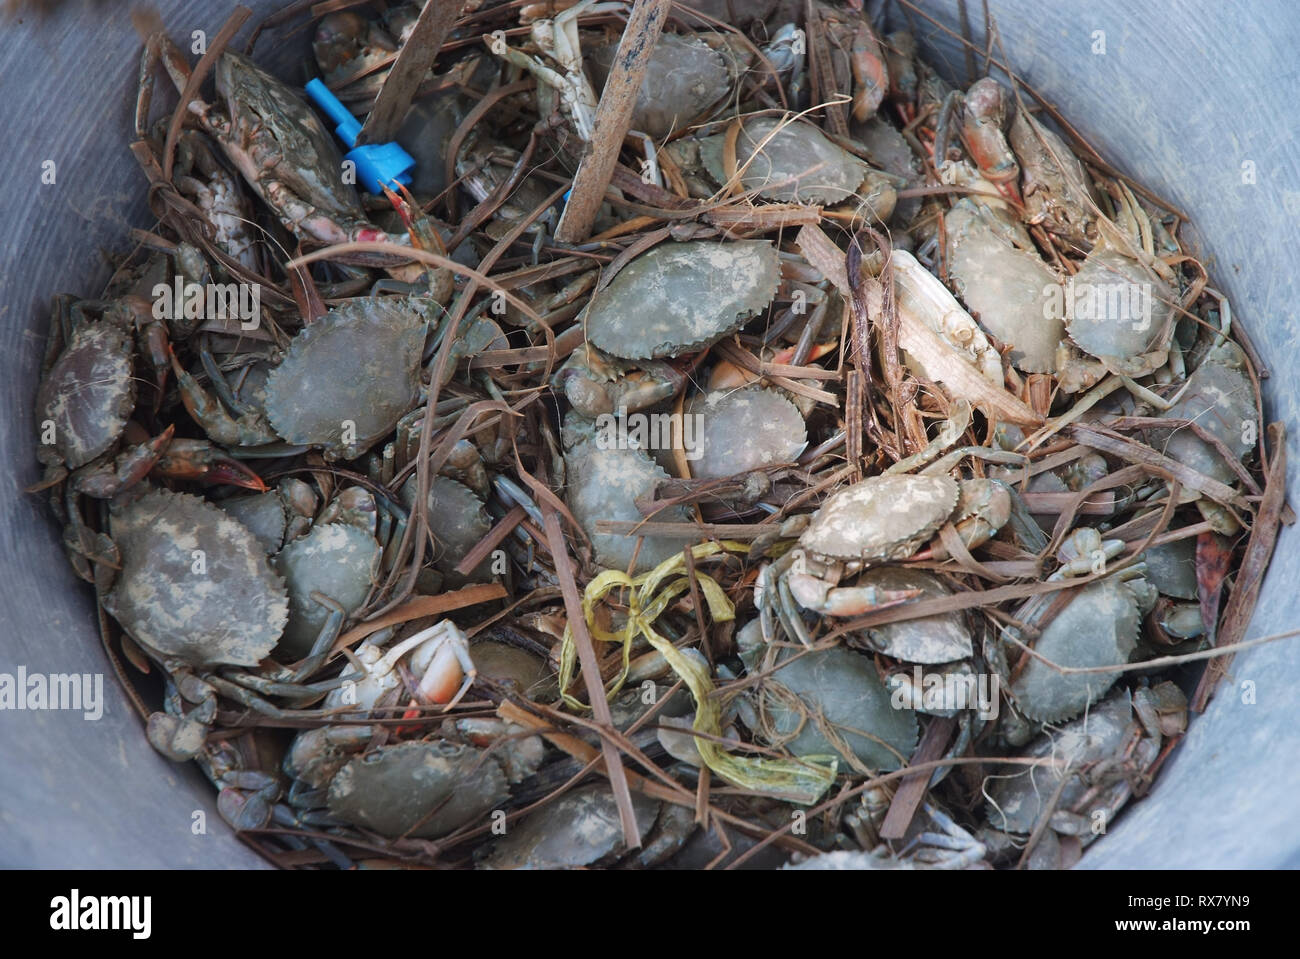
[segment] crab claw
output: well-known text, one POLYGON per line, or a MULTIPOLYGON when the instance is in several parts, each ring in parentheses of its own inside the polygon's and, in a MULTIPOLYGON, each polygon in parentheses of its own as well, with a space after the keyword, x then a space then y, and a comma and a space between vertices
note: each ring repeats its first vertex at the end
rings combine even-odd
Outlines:
POLYGON ((152 471, 165 455, 173 441, 174 426, 168 426, 160 435, 131 447, 110 463, 100 467, 86 470, 75 475, 74 486, 78 492, 97 498, 109 498, 137 483, 152 471))
POLYGON ((1011 116, 1008 91, 998 81, 986 77, 972 85, 966 95, 961 138, 984 178, 994 185, 1002 196, 1019 206, 1024 206, 1019 188, 1020 166, 1007 140, 1006 134, 1011 116))
POLYGON ((809 574, 791 571, 786 581, 792 596, 800 606, 827 616, 846 617, 863 615, 870 612, 897 606, 921 595, 921 589, 889 590, 871 586, 849 587, 836 587, 818 577, 809 574))
POLYGON ((163 456, 159 457, 152 470, 153 474, 167 478, 237 486, 260 492, 266 491, 267 487, 260 477, 241 462, 230 457, 207 441, 191 439, 173 440, 163 456))
POLYGON ((385 184, 380 184, 384 194, 400 217, 408 233, 413 247, 446 256, 447 252, 446 248, 429 219, 406 187, 398 183, 400 195, 385 184))

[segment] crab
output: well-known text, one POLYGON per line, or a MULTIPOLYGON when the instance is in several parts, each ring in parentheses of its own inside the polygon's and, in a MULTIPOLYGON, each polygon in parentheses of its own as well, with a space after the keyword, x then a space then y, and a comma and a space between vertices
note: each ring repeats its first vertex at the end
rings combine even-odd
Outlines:
MULTIPOLYGON (((292 234, 307 243, 320 246, 353 241, 409 242, 405 236, 391 235, 369 223, 354 188, 343 180, 343 155, 316 114, 289 86, 254 65, 248 57, 226 50, 217 61, 215 75, 216 91, 225 101, 223 110, 196 98, 187 107, 202 131, 212 138, 253 190, 292 234)), ((179 92, 188 84, 190 69, 182 51, 166 35, 159 35, 145 48, 141 85, 152 82, 153 58, 158 57, 179 92)), ((393 262, 393 257, 358 253, 346 260, 364 265, 383 265, 393 262)), ((140 98, 147 110, 148 98, 140 98)))
MULTIPOLYGON (((903 250, 893 250, 891 260, 894 274, 897 308, 936 332, 954 351, 973 366, 983 378, 1001 389, 1003 382, 1001 358, 979 326, 938 278, 918 262, 914 256, 903 250)), ((936 371, 926 369, 923 362, 905 351, 904 355, 908 365, 934 381, 936 371)))
MULTIPOLYGON (((455 158, 455 171, 460 183, 476 203, 486 199, 513 175, 521 158, 519 151, 494 141, 474 130, 467 139, 455 158)), ((542 186, 537 179, 525 176, 497 207, 484 232, 494 241, 501 239, 514 229, 516 223, 527 216, 545 201, 550 191, 542 186)), ((534 237, 533 252, 536 263, 549 233, 553 233, 558 221, 558 210, 552 205, 526 229, 534 237)))
POLYGON ((391 744, 350 759, 330 780, 327 797, 328 811, 336 820, 376 832, 387 837, 437 838, 495 810, 509 795, 508 783, 498 763, 485 760, 484 750, 442 739, 391 744))
MULTIPOLYGON (((741 187, 771 201, 835 205, 851 199, 881 222, 890 218, 897 200, 891 178, 832 142, 819 128, 809 122, 787 117, 754 117, 744 121, 735 145, 737 170, 741 187)), ((720 184, 728 182, 723 160, 724 133, 699 140, 701 162, 714 181, 720 184)))
POLYGON ((1069 340, 1097 361, 1100 371, 1075 385, 1064 379, 1061 387, 1069 391, 1090 386, 1104 371, 1135 379, 1156 371, 1167 362, 1178 302, 1173 270, 1154 254, 1151 222, 1125 186, 1120 183, 1118 220, 1098 219, 1099 237, 1078 272, 1065 283, 1064 318, 1069 340))
MULTIPOLYGON (((889 89, 889 78, 885 55, 866 15, 860 10, 845 9, 820 0, 813 0, 808 7, 807 28, 825 35, 818 40, 826 55, 831 74, 820 76, 821 95, 829 100, 839 96, 848 96, 853 120, 862 123, 875 113, 889 89)), ((841 134, 848 135, 842 106, 838 105, 831 112, 831 127, 841 134)))
POLYGON ((661 359, 701 350, 744 325, 777 295, 780 259, 772 243, 761 240, 742 240, 718 244, 710 241, 664 242, 633 260, 591 298, 584 316, 588 342, 607 353, 626 360, 661 359))
POLYGON ((357 826, 390 838, 442 836, 495 810, 508 801, 510 788, 536 773, 545 755, 541 741, 537 735, 523 735, 523 728, 494 718, 443 720, 436 738, 383 745, 379 726, 327 726, 301 732, 284 757, 283 771, 292 781, 286 796, 292 822, 299 826, 357 826))
POLYGON ((1040 225, 1050 233, 1060 237, 1072 249, 1087 253, 1098 238, 1098 203, 1082 164, 1066 144, 1055 134, 1022 108, 1017 108, 1008 131, 1009 144, 1018 159, 1022 175, 1021 182, 1027 224, 1040 225))
MULTIPOLYGON (((643 449, 608 443, 597 433, 594 422, 572 412, 566 417, 563 431, 565 472, 567 477, 566 503, 594 546, 596 562, 603 567, 627 570, 635 551, 637 557, 636 570, 645 571, 680 553, 682 541, 660 536, 644 536, 638 552, 638 535, 598 533, 595 525, 602 520, 638 522, 644 519, 635 504, 636 499, 653 492, 657 483, 669 478, 643 449)), ((661 522, 689 522, 692 515, 687 507, 675 506, 659 511, 654 518, 661 522)))
POLYGON ((372 638, 356 649, 357 660, 364 666, 364 677, 351 686, 340 688, 327 694, 325 708, 355 707, 358 713, 367 714, 392 699, 394 690, 400 690, 403 682, 396 668, 404 659, 406 668, 419 678, 413 691, 416 703, 442 705, 444 712, 455 707, 476 679, 478 672, 470 655, 468 639, 451 620, 443 620, 400 641, 385 650, 372 638))
MULTIPOLYGON (((284 585, 269 566, 255 539, 241 524, 199 497, 154 489, 125 503, 115 501, 110 514, 110 537, 120 560, 120 570, 101 594, 101 603, 136 643, 153 654, 176 683, 181 696, 199 706, 199 724, 215 716, 215 692, 199 676, 220 666, 254 667, 272 652, 288 618, 288 602, 284 585)), ((156 713, 150 721, 151 741, 158 742, 180 732, 193 733, 193 728, 178 716, 156 713)))
POLYGON ((288 595, 289 615, 278 648, 282 655, 296 659, 310 655, 315 642, 334 610, 315 600, 316 595, 327 595, 349 616, 365 602, 378 576, 381 547, 372 534, 349 523, 317 523, 307 534, 288 543, 272 559, 272 566, 283 578, 288 595))
POLYGON ((794 462, 808 443, 803 417, 794 403, 775 390, 751 386, 734 390, 712 391, 695 395, 684 405, 684 417, 696 417, 699 429, 683 430, 683 437, 693 442, 694 448, 685 450, 694 478, 714 478, 746 473, 774 465, 794 462))
MULTIPOLYGON (((921 592, 919 588, 891 589, 871 583, 854 587, 837 587, 840 577, 876 565, 910 558, 946 524, 951 521, 968 550, 987 542, 1010 518, 1010 495, 1004 485, 994 480, 952 480, 946 476, 894 474, 868 478, 834 493, 813 516, 799 538, 797 547, 761 572, 756 585, 756 605, 765 612, 773 607, 788 631, 804 640, 797 612, 787 596, 802 607, 826 616, 854 616, 914 599, 921 592)), ((931 548, 931 558, 947 558, 941 543, 931 548)))
MULTIPOLYGON (((629 854, 624 842, 619 812, 608 786, 590 784, 570 791, 527 816, 493 844, 478 866, 485 869, 553 869, 595 867, 616 861, 629 854)), ((673 804, 663 804, 639 792, 632 792, 631 801, 643 849, 633 857, 643 866, 654 865, 656 859, 665 858, 678 849, 694 826, 693 818, 672 812, 673 804), (670 841, 658 841, 664 830, 674 834, 670 841)))
POLYGON ((1035 830, 1046 813, 1051 831, 1077 838, 1084 847, 1102 833, 1131 796, 1142 790, 1144 778, 1160 753, 1163 739, 1179 736, 1186 726, 1187 699, 1173 683, 1166 682, 1150 689, 1140 687, 1131 694, 1124 689, 1113 694, 1087 714, 1039 737, 1023 755, 1050 761, 1041 766, 1009 766, 991 776, 984 789, 990 800, 985 814, 994 829, 1023 836, 1035 830))
MULTIPOLYGON (((210 395, 173 355, 172 362, 186 409, 212 439, 227 445, 252 446, 280 442, 320 448, 328 460, 355 458, 392 430, 400 418, 415 406, 419 396, 421 358, 428 325, 420 305, 412 301, 396 302, 390 297, 364 297, 349 299, 297 334, 280 362, 266 376, 264 409, 247 403, 235 417, 218 398, 210 395)), ((218 393, 227 392, 219 375, 214 382, 218 393)))
MULTIPOLYGON (((261 489, 261 481, 251 471, 206 443, 173 441, 171 430, 151 440, 131 419, 136 407, 136 350, 143 350, 157 370, 165 370, 166 331, 153 316, 149 303, 131 294, 108 301, 78 300, 68 296, 55 297, 46 366, 35 397, 38 460, 46 467, 45 487, 68 480, 71 490, 106 499, 136 483, 151 472, 179 479, 200 479, 261 489), (163 457, 174 444, 170 459, 163 457)), ((160 389, 165 374, 155 372, 160 389)))
POLYGON ((387 68, 398 51, 398 43, 378 22, 350 9, 331 13, 321 18, 312 41, 313 53, 324 80, 328 86, 339 91, 340 99, 357 100, 372 98, 378 93, 388 72, 387 68))
MULTIPOLYGON (((1061 673, 1042 659, 1061 667, 1119 666, 1130 661, 1136 650, 1141 618, 1154 607, 1156 590, 1143 578, 1144 568, 1138 563, 1083 587, 1042 631, 1032 646, 1035 652, 1009 686, 1019 711, 1032 721, 1051 723, 1073 718, 1104 695, 1118 679, 1119 673, 1061 673)), ((1074 532, 1057 555, 1063 565, 1048 581, 1088 574, 1123 550, 1122 540, 1103 541, 1095 530, 1082 528, 1074 532)), ((1017 619, 1035 626, 1052 602, 1051 595, 1032 599, 1015 614, 1017 619)))
POLYGON ((780 745, 796 756, 836 755, 857 772, 872 770, 887 771, 902 768, 918 740, 918 724, 913 711, 893 708, 890 693, 878 677, 871 658, 840 646, 797 653, 793 648, 780 649, 763 641, 760 621, 755 619, 737 633, 738 652, 750 675, 763 674, 748 711, 740 714, 750 728, 759 731, 774 745, 780 745))
POLYGON ((598 3, 594 0, 583 0, 551 19, 541 18, 531 23, 531 39, 541 54, 558 66, 562 73, 520 49, 509 47, 502 31, 483 37, 490 53, 533 74, 538 80, 539 111, 544 117, 560 105, 568 115, 579 138, 585 143, 591 139, 598 99, 584 72, 577 21, 580 16, 627 10, 622 2, 598 3))
POLYGON ((294 477, 283 477, 273 489, 251 495, 226 497, 215 504, 244 525, 256 538, 268 555, 276 553, 286 544, 307 532, 311 527, 319 506, 319 497, 309 484, 294 477))
POLYGON ((655 360, 642 360, 632 364, 609 356, 588 343, 572 352, 552 378, 552 384, 563 393, 577 413, 592 419, 618 411, 637 412, 659 404, 675 395, 685 386, 686 376, 669 363, 655 360))
POLYGON ((190 197, 205 215, 213 230, 213 243, 245 269, 256 272, 259 266, 257 240, 251 225, 254 221, 250 203, 236 179, 217 159, 208 139, 195 130, 184 130, 177 143, 177 166, 173 181, 181 192, 190 197))
MULTIPOLYGON (((1220 442, 1241 462, 1251 453, 1258 430, 1254 400, 1254 387, 1248 374, 1245 353, 1234 343, 1225 339, 1211 349, 1193 372, 1168 409, 1160 415, 1166 418, 1192 420, 1220 442)), ((1148 430, 1148 442, 1167 456, 1223 483, 1237 483, 1237 473, 1216 448, 1189 429, 1148 430)), ((1232 535, 1240 524, 1223 508, 1203 498, 1195 501, 1202 515, 1218 533, 1232 535)))
MULTIPOLYGON (((491 522, 478 495, 465 485, 447 476, 439 475, 431 479, 428 495, 427 523, 436 543, 432 563, 442 575, 447 586, 455 588, 470 582, 483 582, 490 577, 490 562, 487 558, 467 574, 459 573, 456 568, 463 558, 491 529, 491 522)), ((414 509, 418 484, 417 479, 413 474, 400 489, 400 501, 409 510, 414 509)))
POLYGON ((921 807, 929 821, 928 827, 921 825, 919 820, 913 825, 914 836, 896 852, 883 843, 861 853, 840 850, 814 857, 787 868, 801 870, 938 870, 987 869, 986 858, 989 850, 981 841, 931 802, 924 802, 921 807))
POLYGON ((1011 348, 1007 357, 1016 368, 1029 373, 1056 373, 1058 348, 1064 336, 1064 318, 1044 309, 1050 301, 1045 295, 1058 288, 1061 278, 1040 256, 1023 226, 1009 215, 964 197, 946 214, 944 222, 949 240, 949 271, 954 290, 983 326, 1011 348))
MULTIPOLYGON (((960 613, 951 612, 870 627, 855 642, 894 658, 910 663, 933 664, 953 662, 969 658, 973 651, 971 634, 960 613)), ((900 566, 882 566, 865 571, 858 579, 858 585, 876 589, 880 593, 917 591, 918 598, 933 598, 950 595, 951 591, 939 577, 927 571, 900 566)))
MULTIPOLYGON (((639 89, 630 128, 660 141, 705 117, 728 98, 733 89, 736 77, 746 66, 739 61, 738 53, 726 45, 719 49, 707 41, 704 35, 662 33, 656 42, 639 89)), ((613 65, 617 43, 592 48, 587 59, 598 87, 603 87, 613 65)))

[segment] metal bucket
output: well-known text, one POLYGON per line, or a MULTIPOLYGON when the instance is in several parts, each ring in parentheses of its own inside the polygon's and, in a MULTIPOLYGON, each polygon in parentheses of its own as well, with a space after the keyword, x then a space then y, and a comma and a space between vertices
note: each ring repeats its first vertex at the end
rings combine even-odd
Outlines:
MULTIPOLYGON (((33 451, 32 403, 53 292, 94 295, 109 275, 101 250, 121 250, 128 226, 150 226, 142 174, 128 151, 140 43, 121 7, 66 2, 56 14, 6 22, 0 36, 0 126, 5 184, 0 193, 0 389, 7 414, 0 422, 0 460, 11 466, 0 488, 0 672, 103 674, 103 716, 92 721, 73 711, 0 711, 0 865, 63 867, 250 867, 264 864, 218 819, 214 791, 191 766, 175 766, 153 753, 99 646, 90 592, 71 573, 42 498, 22 491, 38 477, 33 451)), ((1300 12, 1283 0, 1257 0, 1246 8, 1204 0, 1180 0, 1143 11, 1124 1, 988 0, 1010 61, 1109 161, 1190 213, 1200 254, 1273 372, 1264 383, 1266 411, 1296 433, 1300 370, 1295 312, 1300 296, 1294 265, 1300 238, 1300 164, 1293 147, 1300 90, 1292 51, 1300 47, 1300 12)), ((1081 861, 1084 867, 1300 867, 1300 817, 1293 812, 1300 789, 1300 647, 1285 639, 1241 654, 1206 714, 1196 719, 1147 798, 1132 805, 1081 861)), ((1300 537, 1284 529, 1248 638, 1300 625, 1300 537)), ((959 45, 938 27, 957 27, 956 0, 928 0, 910 22, 930 58, 964 86, 966 59, 959 45)), ((225 13, 209 3, 155 0, 175 38, 200 28, 213 38, 225 13)), ((274 52, 298 82, 310 34, 302 32, 274 52)), ((283 0, 243 0, 259 14, 280 7, 283 0)), ((1293 471, 1290 501, 1300 502, 1299 469, 1293 471)), ((982 24, 974 23, 975 40, 983 50, 982 24)))

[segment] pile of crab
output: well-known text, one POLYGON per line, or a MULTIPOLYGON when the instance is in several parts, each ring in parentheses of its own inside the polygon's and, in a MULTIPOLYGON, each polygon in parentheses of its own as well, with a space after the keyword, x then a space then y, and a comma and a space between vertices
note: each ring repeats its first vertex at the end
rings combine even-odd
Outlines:
POLYGON ((377 195, 360 193, 332 131, 295 81, 318 76, 362 122, 435 4, 358 6, 315 19, 312 61, 275 76, 256 61, 295 20, 271 20, 213 57, 203 78, 157 23, 144 46, 133 150, 156 216, 97 299, 57 296, 35 413, 42 480, 74 569, 96 589, 104 645, 159 752, 205 769, 223 817, 270 860, 286 867, 399 863, 485 867, 806 865, 897 868, 1071 865, 1152 778, 1214 686, 1198 652, 1240 640, 1254 594, 1231 583, 1244 555, 1256 582, 1284 507, 1279 430, 1262 425, 1254 350, 1178 234, 1183 217, 1066 139, 1027 89, 984 76, 957 90, 917 56, 917 41, 849 4, 768 0, 727 21, 729 3, 675 4, 643 67, 629 128, 591 234, 578 244, 555 239, 575 173, 589 152, 629 11, 624 3, 463 4, 395 134, 416 167, 377 195))

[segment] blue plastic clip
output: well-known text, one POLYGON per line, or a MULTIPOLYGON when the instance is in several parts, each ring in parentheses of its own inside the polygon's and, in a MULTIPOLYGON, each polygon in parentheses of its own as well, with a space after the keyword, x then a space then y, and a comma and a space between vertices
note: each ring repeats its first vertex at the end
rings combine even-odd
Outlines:
POLYGON ((306 91, 319 107, 337 124, 335 132, 347 146, 354 147, 344 157, 355 164, 360 182, 370 194, 382 193, 381 184, 395 189, 396 184, 409 185, 411 178, 409 172, 415 165, 415 159, 396 142, 355 146, 362 125, 318 78, 307 82, 306 91))

